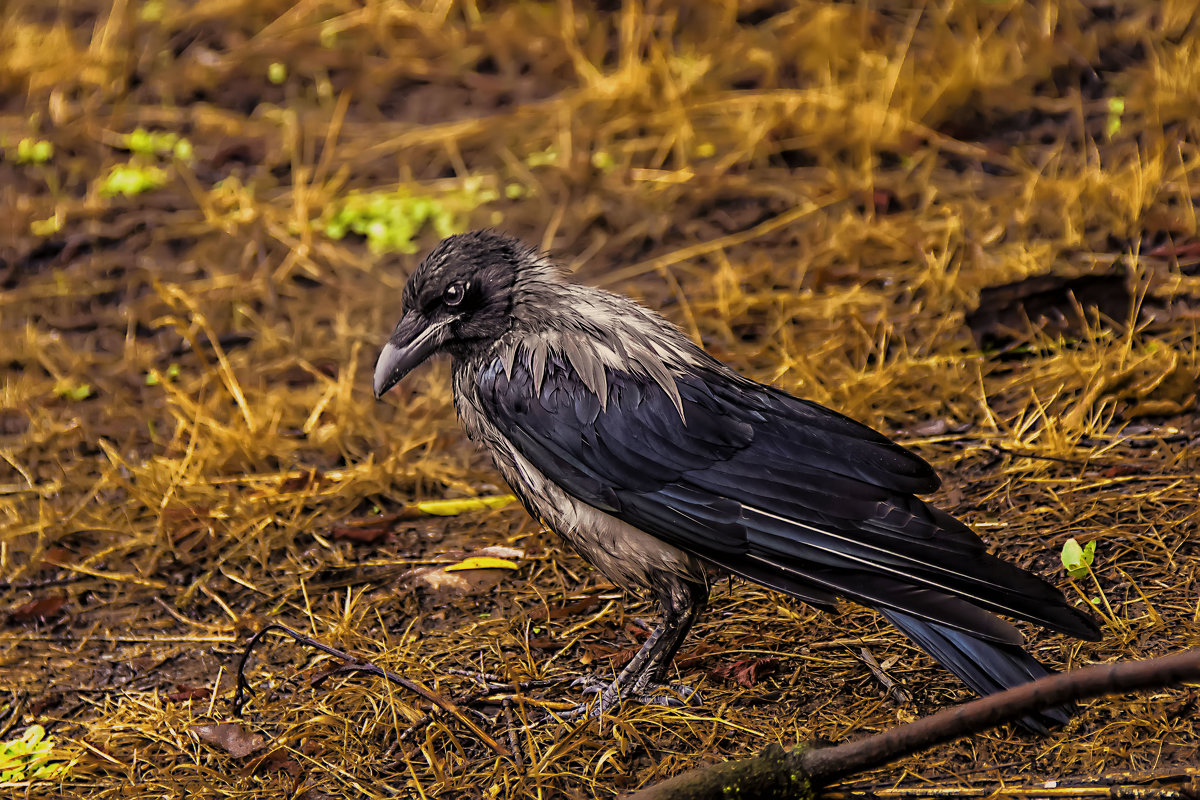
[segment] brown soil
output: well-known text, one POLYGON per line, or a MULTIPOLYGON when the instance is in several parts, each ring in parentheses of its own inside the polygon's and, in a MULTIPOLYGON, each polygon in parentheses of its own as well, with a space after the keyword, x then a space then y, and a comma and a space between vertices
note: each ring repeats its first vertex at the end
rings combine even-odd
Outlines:
MULTIPOLYGON (((609 797, 706 761, 750 755, 769 743, 855 738, 964 699, 967 691, 867 610, 823 614, 751 585, 723 587, 677 661, 677 681, 701 688, 702 702, 682 709, 629 705, 602 722, 525 724, 580 698, 564 681, 584 671, 608 677, 645 635, 652 605, 622 597, 515 507, 431 518, 411 503, 507 492, 455 422, 444 362, 414 374, 382 405, 371 399, 369 368, 399 312, 399 288, 439 232, 422 223, 408 253, 374 253, 360 234, 331 239, 329 225, 353 193, 402 191, 431 198, 451 229, 493 225, 547 248, 589 281, 627 292, 663 312, 736 368, 875 425, 929 457, 946 481, 935 501, 970 522, 1000 553, 1060 583, 1071 598, 1101 597, 1106 639, 1086 644, 1030 630, 1031 651, 1060 669, 1200 646, 1198 481, 1200 45, 1192 3, 751 3, 680 10, 671 5, 414 3, 11 0, 0 20, 0 362, 0 742, 41 723, 71 766, 64 779, 11 786, 28 797, 609 797), (240 721, 231 715, 232 676, 247 637, 271 621, 289 625, 454 699, 475 690, 469 670, 536 684, 499 703, 412 727, 431 708, 427 699, 369 676, 337 675, 310 687, 337 660, 272 635, 249 663, 256 694, 240 721), (517 568, 476 571, 458 589, 436 590, 413 572, 491 544, 520 549, 517 568), (1068 537, 1098 542, 1095 581, 1068 582, 1057 555, 1068 537), (184 137, 192 150, 130 154, 136 128, 184 137), (113 166, 127 164, 158 186, 131 196, 105 193, 113 166), (911 697, 889 695, 865 663, 865 649, 911 697), (30 154, 37 139, 54 147, 43 164, 30 154)), ((940 748, 849 784, 883 796, 986 795, 1001 787, 1092 797, 1107 783, 1196 787, 1198 686, 1088 702, 1071 726, 1039 740, 1008 728, 940 748)))

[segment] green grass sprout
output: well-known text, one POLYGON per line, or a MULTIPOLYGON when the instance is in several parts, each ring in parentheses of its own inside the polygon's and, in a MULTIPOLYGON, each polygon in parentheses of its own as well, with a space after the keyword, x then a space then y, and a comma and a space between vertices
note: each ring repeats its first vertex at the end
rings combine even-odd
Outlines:
POLYGON ((1082 577, 1090 573, 1090 567, 1094 560, 1094 555, 1096 547, 1096 542, 1092 541, 1081 547, 1075 538, 1070 538, 1064 543, 1061 554, 1061 561, 1069 576, 1073 578, 1082 577))

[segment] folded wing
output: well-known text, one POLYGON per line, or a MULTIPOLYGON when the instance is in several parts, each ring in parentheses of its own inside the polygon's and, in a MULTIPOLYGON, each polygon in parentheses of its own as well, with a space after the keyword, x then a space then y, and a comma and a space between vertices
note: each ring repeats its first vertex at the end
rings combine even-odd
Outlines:
POLYGON ((998 612, 1082 638, 1096 639, 1100 632, 1091 618, 1066 603, 1060 592, 1032 574, 988 554, 981 540, 961 523, 912 495, 937 489, 938 479, 927 463, 875 431, 820 406, 740 377, 714 362, 675 377, 680 406, 652 377, 608 370, 605 403, 588 388, 567 359, 551 353, 535 382, 530 366, 519 358, 507 368, 499 360, 477 373, 478 396, 490 418, 525 457, 570 494, 672 544, 746 578, 823 605, 840 596, 1004 644, 1020 644, 1017 629, 987 612, 998 612))

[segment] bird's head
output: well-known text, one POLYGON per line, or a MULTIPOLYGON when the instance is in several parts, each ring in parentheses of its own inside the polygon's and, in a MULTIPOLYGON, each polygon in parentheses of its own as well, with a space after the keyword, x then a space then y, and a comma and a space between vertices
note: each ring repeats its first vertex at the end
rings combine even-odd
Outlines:
POLYGON ((484 230, 448 237, 432 250, 409 277, 403 293, 403 314, 380 354, 374 371, 374 393, 378 399, 411 371, 432 356, 442 352, 465 356, 475 348, 495 341, 512 327, 515 290, 523 273, 540 272, 545 263, 533 250, 514 238, 492 231, 484 230))

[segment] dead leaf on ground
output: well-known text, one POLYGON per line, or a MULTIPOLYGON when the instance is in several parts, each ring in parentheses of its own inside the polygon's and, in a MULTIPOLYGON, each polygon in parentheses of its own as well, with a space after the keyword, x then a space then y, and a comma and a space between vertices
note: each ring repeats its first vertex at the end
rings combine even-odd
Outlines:
POLYGON ((176 691, 164 697, 166 701, 176 703, 209 698, 211 691, 208 687, 195 687, 184 684, 179 684, 176 691))
POLYGON ((715 677, 732 680, 746 688, 752 688, 767 676, 775 672, 778 667, 778 659, 770 657, 760 657, 732 662, 728 662, 713 669, 710 674, 715 677))
POLYGON ((73 554, 70 550, 59 546, 55 546, 46 550, 38 564, 38 570, 42 572, 50 572, 61 568, 66 564, 70 562, 73 554))
POLYGON ((245 728, 237 723, 212 723, 192 726, 191 730, 203 741, 221 749, 235 758, 242 758, 257 752, 267 745, 267 741, 264 737, 245 728))
POLYGON ((547 616, 550 620, 566 617, 571 617, 582 614, 594 608, 600 604, 600 598, 597 596, 589 596, 570 604, 549 609, 547 616))
POLYGON ((321 470, 314 468, 307 472, 296 475, 290 475, 281 482, 278 491, 281 493, 290 493, 303 491, 313 489, 324 479, 324 474, 321 470))
POLYGON ((647 635, 651 633, 651 629, 635 620, 629 620, 623 625, 623 629, 627 634, 636 639, 647 635))
POLYGON ((302 765, 292 757, 288 751, 283 749, 275 749, 258 758, 255 762, 249 766, 247 772, 254 774, 265 772, 285 772, 293 778, 299 778, 304 772, 302 765))
POLYGON ((477 595, 488 591, 496 586, 509 574, 518 568, 516 561, 524 556, 524 551, 517 548, 493 546, 474 551, 449 564, 420 567, 406 572, 399 580, 399 586, 420 588, 433 593, 435 597, 477 595))
POLYGON ((393 532, 393 525, 389 524, 369 526, 340 526, 330 529, 329 538, 336 540, 349 541, 360 544, 377 544, 385 540, 393 532))
POLYGON ((30 622, 43 622, 58 617, 61 613, 66 601, 66 596, 56 595, 33 600, 11 611, 9 615, 9 623, 16 624, 30 622))
POLYGON ((1159 258, 1167 258, 1179 260, 1200 257, 1200 239, 1181 243, 1175 242, 1167 242, 1152 248, 1145 253, 1146 257, 1159 258))
POLYGON ((639 650, 640 646, 620 647, 599 643, 585 643, 584 648, 584 653, 580 659, 581 665, 586 666, 598 661, 611 658, 613 667, 619 670, 629 663, 639 650))
POLYGON ((681 670, 689 668, 700 664, 705 661, 714 654, 720 651, 723 647, 707 641, 701 641, 693 647, 679 654, 674 661, 675 665, 681 670))

